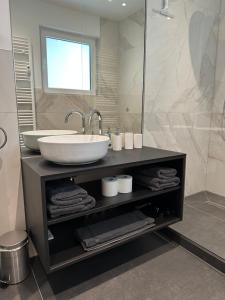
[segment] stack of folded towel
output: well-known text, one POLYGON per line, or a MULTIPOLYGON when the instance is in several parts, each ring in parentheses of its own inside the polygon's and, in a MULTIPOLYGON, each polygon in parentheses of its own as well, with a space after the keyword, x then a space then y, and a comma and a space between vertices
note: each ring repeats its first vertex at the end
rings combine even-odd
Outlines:
POLYGON ((48 184, 46 190, 48 203, 47 206, 48 211, 51 218, 56 218, 61 216, 75 213, 88 210, 93 208, 96 204, 95 200, 92 196, 88 195, 87 191, 82 188, 71 181, 63 181, 59 182, 52 182, 48 184))
POLYGON ((153 191, 159 191, 164 189, 178 186, 180 182, 180 178, 178 177, 177 176, 177 170, 172 168, 162 168, 158 167, 160 168, 151 168, 142 170, 137 173, 136 173, 134 177, 137 183, 146 187, 147 187, 153 191))
POLYGON ((122 240, 144 231, 154 226, 155 219, 149 217, 143 214, 141 211, 135 210, 136 211, 126 213, 112 218, 79 228, 75 230, 75 235, 80 241, 85 251, 96 250, 111 244, 122 240))

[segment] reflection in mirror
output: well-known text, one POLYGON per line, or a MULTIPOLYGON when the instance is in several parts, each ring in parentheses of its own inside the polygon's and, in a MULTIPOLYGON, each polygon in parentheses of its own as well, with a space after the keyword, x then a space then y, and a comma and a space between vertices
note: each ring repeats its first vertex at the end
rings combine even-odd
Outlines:
MULTIPOLYGON (((98 110, 102 116, 103 132, 114 132, 118 127, 121 132, 128 131, 141 132, 143 81, 145 16, 145 0, 129 0, 122 2, 118 0, 91 0, 10 0, 15 67, 16 89, 18 106, 19 132, 47 129, 68 129, 82 132, 83 128, 79 117, 75 115, 66 123, 65 116, 72 111, 79 111, 87 115, 93 109, 98 110)), ((99 124, 94 122, 97 132, 99 124)), ((21 137, 21 144, 23 147, 23 141, 21 137)))

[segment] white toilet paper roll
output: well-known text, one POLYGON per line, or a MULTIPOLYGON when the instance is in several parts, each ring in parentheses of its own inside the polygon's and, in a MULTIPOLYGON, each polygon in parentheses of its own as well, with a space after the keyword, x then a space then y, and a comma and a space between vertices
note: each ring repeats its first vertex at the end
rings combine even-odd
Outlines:
POLYGON ((118 179, 115 177, 104 177, 106 178, 102 178, 102 195, 105 197, 112 197, 118 195, 118 179))
POLYGON ((132 191, 132 184, 133 180, 132 176, 128 175, 119 175, 121 176, 117 176, 118 182, 118 192, 121 193, 131 193, 132 191))
POLYGON ((115 151, 121 151, 122 149, 122 135, 120 134, 113 134, 112 137, 112 149, 115 151))
POLYGON ((142 134, 134 134, 134 148, 139 149, 141 149, 143 146, 143 138, 142 134))
POLYGON ((126 132, 125 135, 125 149, 133 149, 133 133, 130 133, 126 132))
POLYGON ((122 148, 125 148, 125 134, 124 133, 120 133, 120 134, 122 138, 122 148))

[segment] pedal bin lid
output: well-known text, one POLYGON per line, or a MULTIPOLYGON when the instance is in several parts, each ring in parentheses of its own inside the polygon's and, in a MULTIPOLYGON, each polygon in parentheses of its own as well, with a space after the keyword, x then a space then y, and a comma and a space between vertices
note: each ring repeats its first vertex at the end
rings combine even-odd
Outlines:
POLYGON ((0 253, 2 248, 2 250, 13 250, 16 248, 21 248, 28 243, 28 236, 26 232, 24 231, 10 231, 0 236, 0 253))

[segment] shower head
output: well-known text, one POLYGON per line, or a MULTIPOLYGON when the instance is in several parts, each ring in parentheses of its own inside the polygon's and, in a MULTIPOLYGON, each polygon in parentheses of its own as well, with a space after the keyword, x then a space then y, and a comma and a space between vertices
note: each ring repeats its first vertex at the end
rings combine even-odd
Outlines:
POLYGON ((163 0, 162 7, 160 10, 154 9, 152 11, 158 14, 167 18, 168 19, 173 19, 174 17, 173 15, 169 13, 169 0, 163 0))
POLYGON ((159 10, 153 9, 152 11, 158 14, 167 18, 168 19, 173 19, 174 17, 174 15, 170 14, 168 10, 167 9, 163 9, 159 10))

